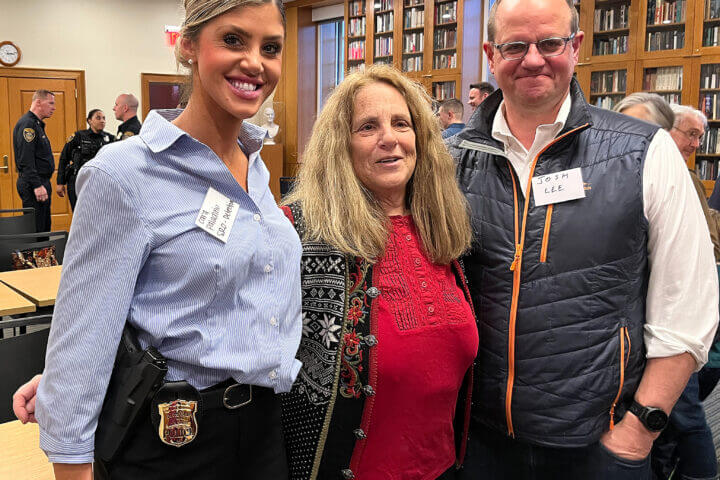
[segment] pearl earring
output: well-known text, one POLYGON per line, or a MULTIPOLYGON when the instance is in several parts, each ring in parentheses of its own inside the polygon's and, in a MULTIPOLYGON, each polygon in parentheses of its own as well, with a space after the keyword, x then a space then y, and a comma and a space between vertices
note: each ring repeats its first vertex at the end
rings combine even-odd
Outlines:
POLYGON ((193 60, 192 59, 188 59, 188 64, 192 65, 193 64, 193 60))

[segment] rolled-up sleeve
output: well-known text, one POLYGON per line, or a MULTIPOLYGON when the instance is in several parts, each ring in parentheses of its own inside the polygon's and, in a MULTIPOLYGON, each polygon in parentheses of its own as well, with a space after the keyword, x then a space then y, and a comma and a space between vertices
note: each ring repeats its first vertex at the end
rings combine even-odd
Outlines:
POLYGON ((79 201, 75 212, 64 259, 63 270, 47 350, 45 371, 37 395, 36 415, 40 428, 40 445, 53 463, 85 463, 93 461, 95 429, 112 370, 122 330, 129 311, 138 275, 150 251, 151 236, 133 201, 130 189, 102 169, 89 165, 83 168, 78 178, 79 201))
POLYGON ((648 358, 669 357, 687 352, 693 356, 699 370, 706 361, 718 322, 718 278, 709 231, 696 193, 685 164, 673 140, 666 131, 660 129, 650 144, 643 172, 643 194, 646 216, 649 223, 648 251, 650 267, 646 311, 645 340, 648 358))

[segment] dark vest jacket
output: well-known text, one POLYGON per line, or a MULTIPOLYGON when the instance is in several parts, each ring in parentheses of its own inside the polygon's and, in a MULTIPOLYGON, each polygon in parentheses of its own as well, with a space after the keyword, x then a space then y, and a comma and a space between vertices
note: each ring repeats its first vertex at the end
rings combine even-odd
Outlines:
MULTIPOLYGON (((369 382, 377 361, 373 347, 383 340, 370 333, 377 331, 374 301, 382 292, 372 285, 372 264, 362 259, 343 254, 325 243, 303 240, 305 230, 301 209, 294 204, 290 208, 293 223, 301 238, 303 248, 301 274, 303 331, 297 358, 304 363, 290 392, 282 395, 282 420, 291 480, 335 480, 356 478, 349 465, 355 444, 367 438, 360 426, 367 399, 375 395, 374 386, 369 382), (330 331, 334 335, 323 335, 330 331)), ((469 421, 472 374, 470 370, 459 393, 455 422, 457 462, 458 467, 464 456, 469 421)), ((469 296, 459 264, 455 261, 454 268, 459 283, 469 296)))
POLYGON ((571 86, 572 107, 564 128, 552 144, 539 154, 534 177, 580 167, 587 197, 550 206, 536 206, 531 192, 525 199, 516 176, 504 154, 503 145, 491 137, 492 122, 503 95, 500 91, 488 98, 474 114, 469 127, 451 140, 451 151, 458 162, 460 185, 471 205, 475 242, 465 264, 480 331, 480 345, 475 377, 473 421, 514 435, 517 439, 548 446, 575 447, 594 443, 609 427, 612 418, 620 419, 634 394, 645 365, 643 331, 648 274, 647 249, 647 221, 643 212, 642 171, 647 148, 657 128, 626 116, 588 106, 576 81, 571 86), (522 254, 511 271, 516 256, 514 215, 518 218, 518 238, 521 242, 525 203, 529 201, 522 254), (511 322, 514 296, 517 314, 511 322))

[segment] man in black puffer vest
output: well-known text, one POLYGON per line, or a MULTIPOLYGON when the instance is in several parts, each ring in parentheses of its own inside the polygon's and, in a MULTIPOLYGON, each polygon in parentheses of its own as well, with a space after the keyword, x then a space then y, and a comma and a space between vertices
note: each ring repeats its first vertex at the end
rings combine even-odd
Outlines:
POLYGON ((577 12, 571 0, 497 0, 490 12, 485 50, 500 89, 477 108, 466 129, 451 139, 450 148, 458 163, 459 181, 472 209, 475 243, 465 262, 480 329, 480 343, 475 375, 471 432, 463 479, 649 479, 649 453, 653 442, 667 421, 667 415, 692 373, 704 364, 717 324, 717 276, 707 228, 684 162, 668 133, 646 123, 588 105, 573 75, 584 33, 578 30, 577 12))

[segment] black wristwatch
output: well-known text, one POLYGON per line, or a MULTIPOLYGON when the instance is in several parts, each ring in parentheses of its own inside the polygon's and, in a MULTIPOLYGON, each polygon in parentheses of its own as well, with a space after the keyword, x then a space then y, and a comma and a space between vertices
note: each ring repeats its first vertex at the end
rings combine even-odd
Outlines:
POLYGON ((655 407, 650 407, 644 406, 633 400, 633 401, 628 410, 640 419, 640 420, 647 429, 652 432, 660 432, 665 428, 668 422, 668 416, 662 409, 655 407))

